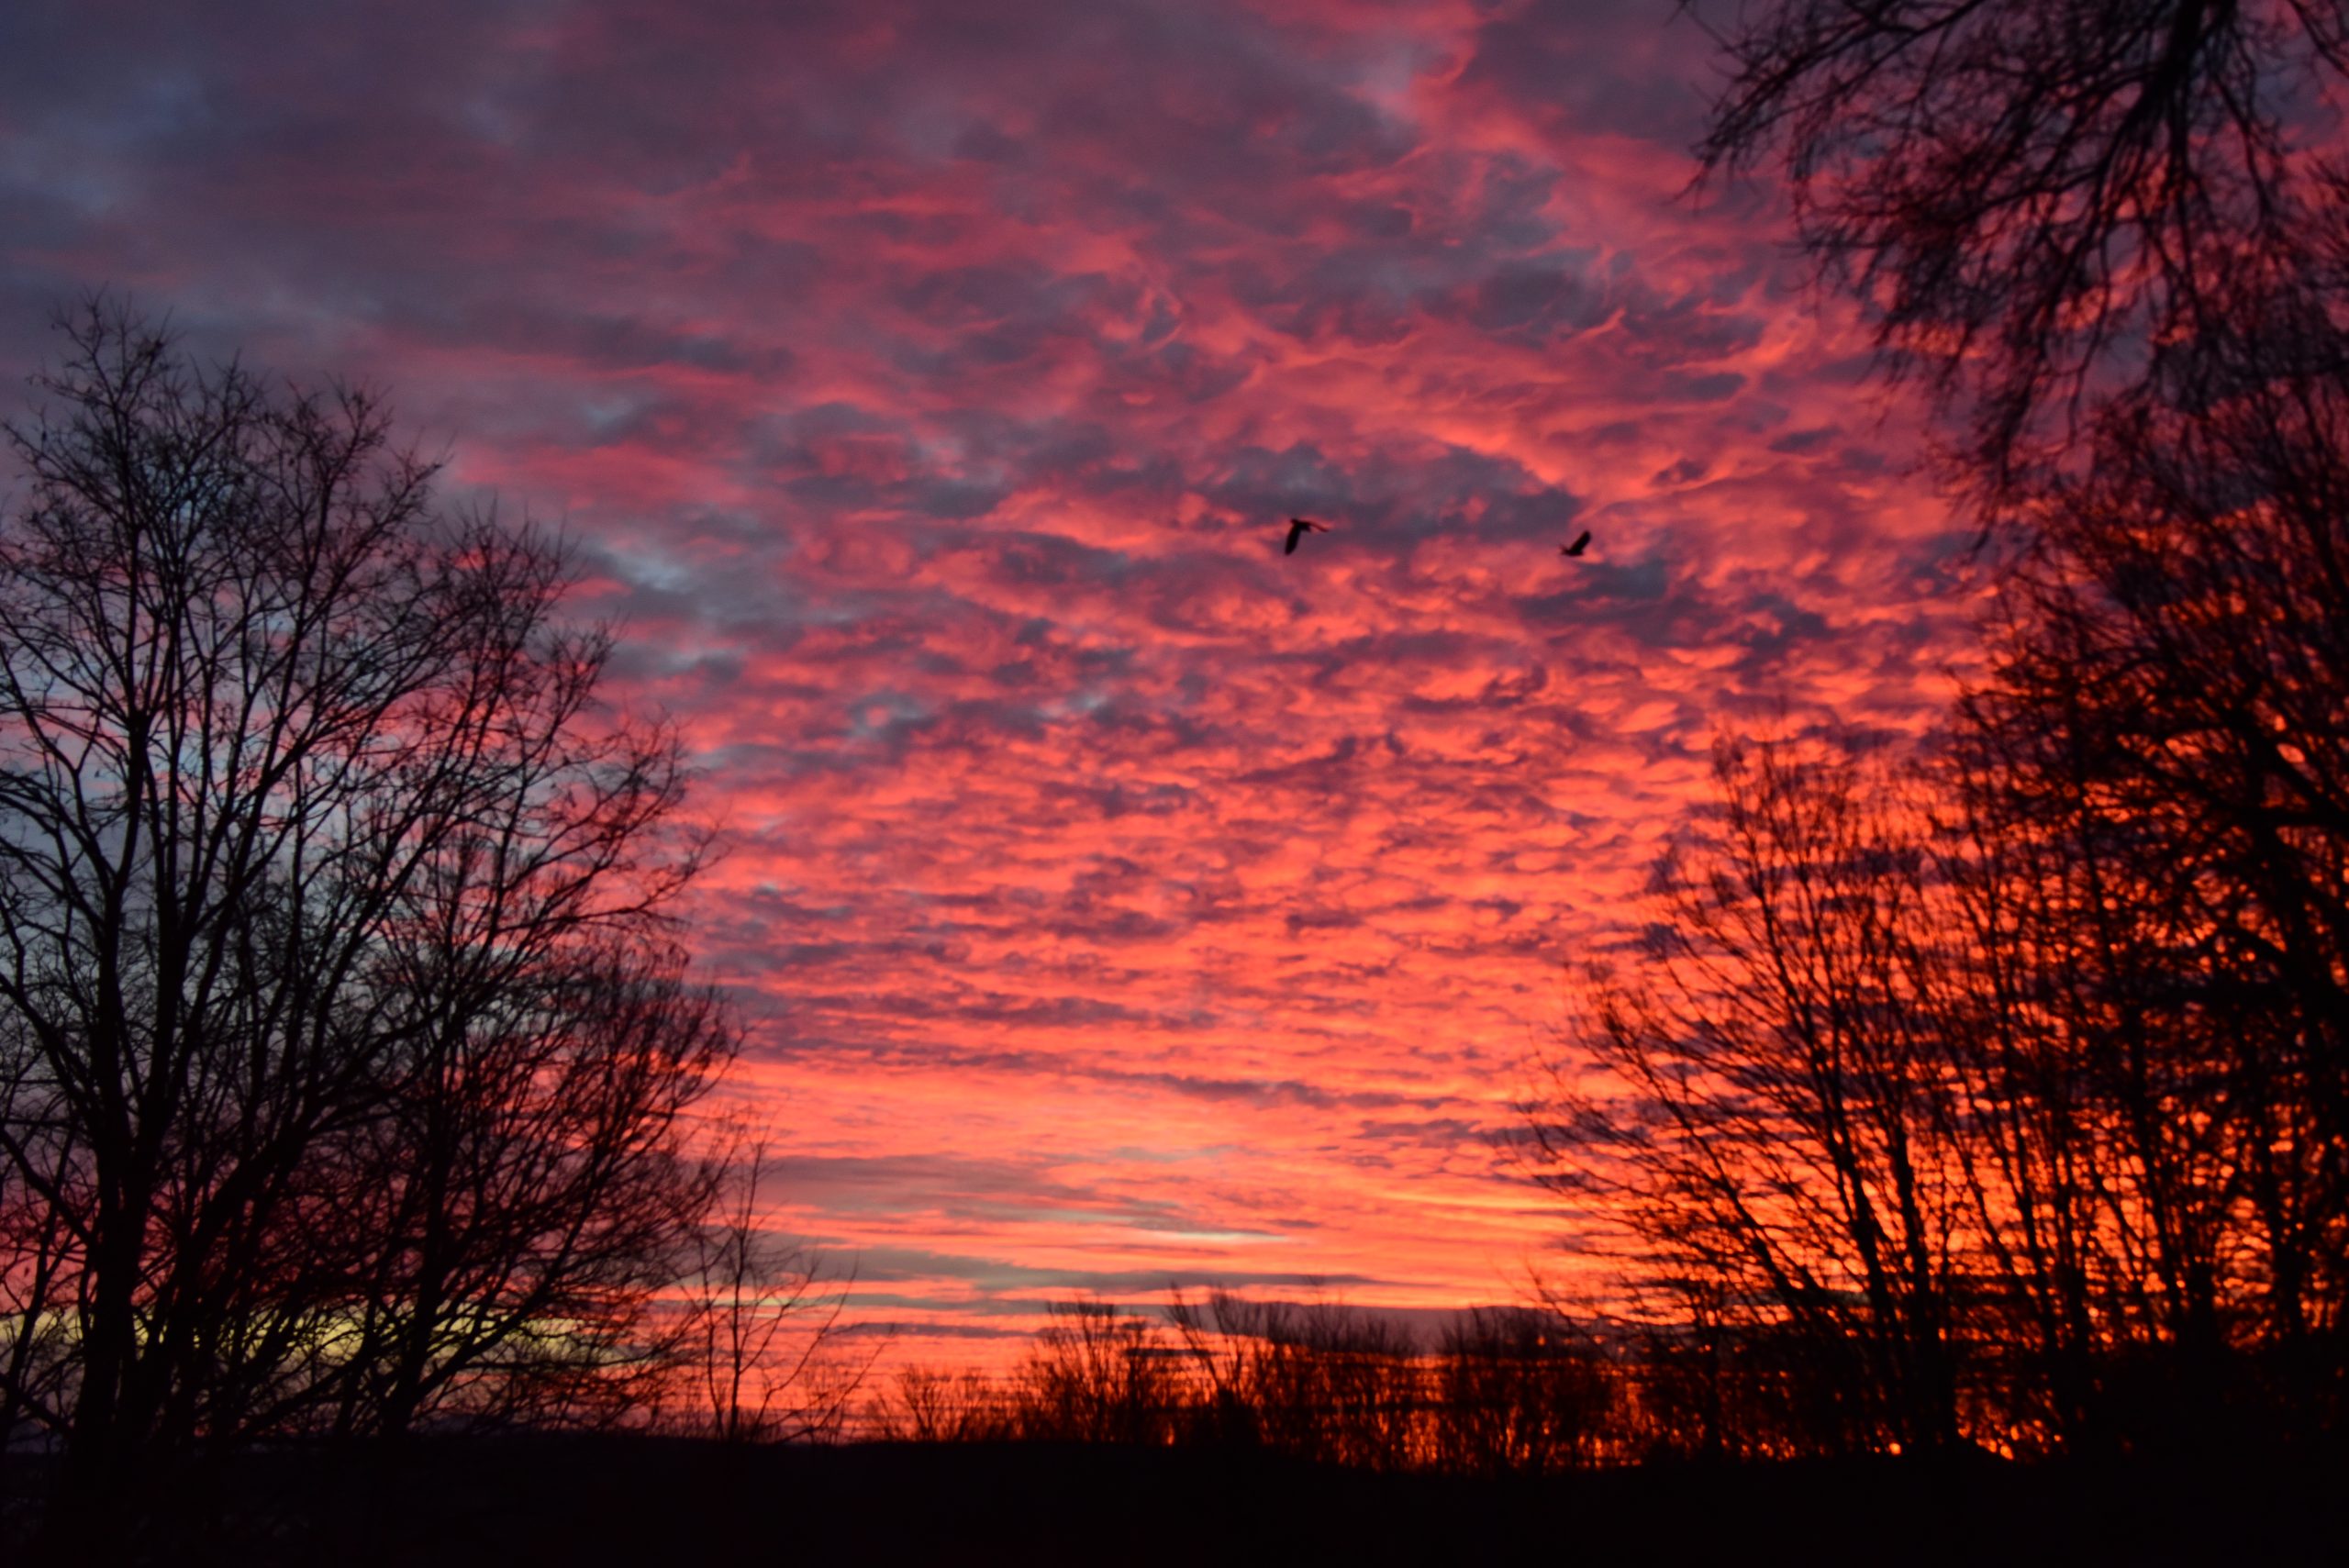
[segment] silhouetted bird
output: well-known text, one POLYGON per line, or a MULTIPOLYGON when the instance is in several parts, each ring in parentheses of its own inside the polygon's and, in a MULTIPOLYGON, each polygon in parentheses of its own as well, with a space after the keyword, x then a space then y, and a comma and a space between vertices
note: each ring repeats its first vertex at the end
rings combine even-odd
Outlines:
POLYGON ((1586 528, 1572 543, 1560 546, 1559 554, 1563 557, 1578 558, 1583 555, 1592 538, 1591 532, 1586 528))
POLYGON ((1309 531, 1328 531, 1330 525, 1300 517, 1292 517, 1289 521, 1289 528, 1284 547, 1284 554, 1294 554, 1302 537, 1309 531))

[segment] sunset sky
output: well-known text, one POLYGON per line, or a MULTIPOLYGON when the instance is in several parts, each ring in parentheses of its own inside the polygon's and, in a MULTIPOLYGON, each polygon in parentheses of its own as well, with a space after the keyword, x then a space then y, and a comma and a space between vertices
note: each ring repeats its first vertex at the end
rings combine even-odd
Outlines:
POLYGON ((852 1314, 924 1359, 999 1358, 1056 1298, 1151 1299, 1171 1281, 1416 1310, 1512 1299, 1558 1230, 1552 1206, 1496 1152, 1529 1060, 1569 1025, 1568 976, 1633 919, 1650 862, 1700 804, 1713 736, 1779 723, 1915 727, 1964 653, 1963 531, 1916 473, 1918 419, 1877 382, 1849 310, 1809 293, 1778 192, 1762 183, 1687 194, 1712 46, 1668 1, 1084 0, 144 5, 16 0, 0 12, 0 376, 12 389, 52 347, 48 315, 97 284, 168 310, 199 351, 385 388, 406 430, 451 458, 447 490, 567 527, 583 551, 578 608, 624 626, 615 695, 676 717, 704 772, 696 802, 732 846, 699 894, 697 951, 750 1024, 741 1075, 782 1155, 772 1224, 857 1269, 852 1314), (1337 525, 1282 556, 1292 512, 1337 525))

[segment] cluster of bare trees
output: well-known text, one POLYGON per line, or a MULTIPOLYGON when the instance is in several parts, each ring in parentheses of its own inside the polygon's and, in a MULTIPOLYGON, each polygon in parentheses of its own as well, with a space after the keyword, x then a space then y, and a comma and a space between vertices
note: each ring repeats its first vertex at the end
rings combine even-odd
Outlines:
POLYGON ((2246 1419, 2268 1430, 2328 1429, 2340 1418, 2343 1137, 2311 1026, 2294 1020, 2276 975, 2151 882, 2200 878, 2147 846, 2107 815, 2110 784, 2082 783, 2019 801, 2015 781, 1978 733, 1922 771, 1793 742, 1723 748, 1719 827, 1661 869, 1660 907, 1632 962, 1592 976, 1586 1013, 1531 1122, 1543 1177, 1574 1202, 1582 1248, 1620 1267, 1605 1308, 1663 1346, 1680 1392, 1649 1398, 1688 1407, 1708 1448, 1753 1452, 2140 1445, 2246 1419))
POLYGON ((1720 749, 1719 812, 1659 869, 1654 918, 1584 990, 1583 1023, 1531 1112, 1541 1172, 1574 1206, 1584 1248, 1615 1265, 1605 1308, 1649 1334, 1713 1447, 1742 1451, 2082 1447, 2338 1429, 2349 1353, 2349 241, 2342 174, 2304 136, 2348 70, 2349 12, 2303 1, 1846 5, 1789 0, 1746 12, 1708 155, 1730 164, 1783 153, 1809 238, 1833 274, 1858 286, 1888 345, 1961 420, 1943 473, 1980 508, 1997 592, 1987 668, 1922 752, 1896 760, 1815 735, 1720 749))
POLYGON ((1621 1460, 1653 1448, 1653 1435, 1642 1430, 1618 1360, 1541 1309, 1473 1309, 1453 1319, 1432 1350, 1419 1345, 1389 1318, 1330 1304, 1255 1303, 1217 1290, 1199 1302, 1176 1292, 1163 1313, 1129 1312, 1100 1301, 1060 1305, 1012 1373, 1003 1380, 913 1366, 901 1370, 868 1412, 877 1435, 911 1441, 1030 1441, 1155 1446, 1217 1445, 1373 1470, 1434 1470, 1464 1474, 1541 1473, 1621 1460))
POLYGON ((674 736, 596 702, 611 639, 558 618, 567 553, 543 534, 435 505, 432 467, 393 447, 383 411, 364 395, 287 390, 238 366, 200 372, 161 330, 102 302, 69 322, 70 356, 39 382, 43 406, 6 430, 20 478, 0 549, 0 1448, 61 1447, 78 1485, 101 1493, 195 1445, 284 1434, 391 1435, 463 1419, 587 1419, 675 1403, 679 1348, 729 1334, 726 1381, 705 1384, 717 1424, 740 1434, 773 1422, 744 1386, 784 1318, 821 1298, 806 1269, 767 1251, 749 1209, 723 1207, 730 1169, 697 1140, 694 1111, 736 1051, 737 1029, 715 995, 688 978, 672 913, 704 850, 678 815, 686 776, 674 736))

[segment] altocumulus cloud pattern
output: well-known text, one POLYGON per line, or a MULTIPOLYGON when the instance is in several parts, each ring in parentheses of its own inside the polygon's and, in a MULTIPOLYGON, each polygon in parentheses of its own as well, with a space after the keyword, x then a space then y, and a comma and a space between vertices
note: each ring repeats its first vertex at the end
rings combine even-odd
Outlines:
POLYGON ((1208 1280, 1412 1310, 1508 1296, 1552 1221, 1493 1154, 1525 1051, 1559 1020, 1558 972, 1632 913, 1649 861, 1698 799, 1715 728, 1781 714, 1900 730, 1922 719, 1963 646, 1962 537, 1909 468, 1916 424, 1865 383, 1863 334, 1806 296, 1773 192, 1684 196, 1707 49, 1667 5, 1008 0, 1002 4, 461 4, 186 6, 35 3, 0 18, 0 371, 15 381, 44 354, 47 311, 95 283, 170 308, 198 349, 390 387, 407 428, 451 453, 450 485, 563 524, 583 550, 582 608, 624 625, 623 695, 680 715, 732 846, 700 901, 705 962, 756 1022, 746 1087, 790 1133, 775 1225, 862 1258, 854 1311, 950 1354, 1018 1342, 1047 1298, 1208 1280), (1285 560, 1289 516, 1341 521, 1285 560))

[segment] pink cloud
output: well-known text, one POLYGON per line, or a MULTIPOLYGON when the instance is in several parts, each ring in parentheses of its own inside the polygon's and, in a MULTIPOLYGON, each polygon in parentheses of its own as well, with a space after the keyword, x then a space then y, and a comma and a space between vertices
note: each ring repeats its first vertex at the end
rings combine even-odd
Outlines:
POLYGON ((1711 734, 1775 713, 1902 729, 1930 711, 1964 642, 1949 519, 1909 470, 1914 425, 1869 383, 1854 323, 1807 304, 1769 192, 1682 200, 1704 44, 1663 6, 410 6, 352 17, 290 5, 202 35, 120 9, 0 23, 0 361, 28 364, 47 305, 101 281, 171 304, 197 341, 390 385, 415 429, 454 445, 451 480, 566 525, 582 542, 584 608, 629 619, 623 695, 674 710, 705 762, 703 803, 736 840, 702 894, 704 961, 756 1022, 743 1087, 783 1129, 791 1178, 774 1223, 865 1258, 863 1308, 961 1353, 1057 1295, 1220 1277, 1293 1295, 1321 1278, 1374 1305, 1423 1308, 1506 1296, 1552 1220, 1493 1153, 1526 1051, 1562 1018, 1560 967, 1599 941, 1701 788, 1711 734), (1279 524, 1296 511, 1339 524, 1284 559, 1279 524), (1553 545, 1586 526, 1598 542, 1575 563, 1553 545))

